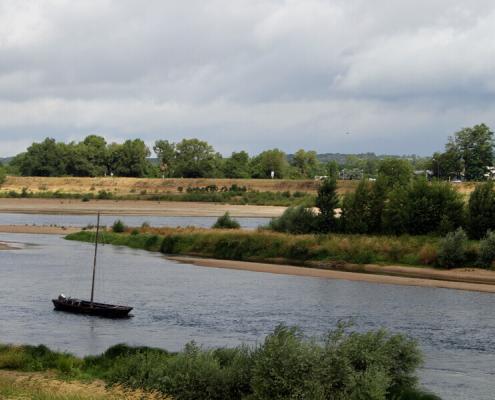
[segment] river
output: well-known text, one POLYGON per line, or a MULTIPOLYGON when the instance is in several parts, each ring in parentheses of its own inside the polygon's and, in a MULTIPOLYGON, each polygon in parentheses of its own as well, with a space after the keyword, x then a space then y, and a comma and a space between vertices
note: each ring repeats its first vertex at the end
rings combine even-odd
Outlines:
POLYGON ((107 245, 101 247, 96 292, 98 300, 134 305, 134 318, 126 320, 110 320, 73 315, 54 311, 49 300, 60 293, 72 296, 89 297, 92 250, 91 244, 67 241, 60 236, 16 234, 0 234, 0 241, 10 242, 21 249, 0 252, 0 343, 14 343, 45 344, 55 349, 66 350, 79 355, 96 354, 117 343, 123 342, 133 345, 145 345, 178 350, 191 339, 205 346, 230 346, 242 343, 259 343, 277 324, 298 325, 310 336, 320 336, 337 325, 338 320, 353 320, 356 329, 361 331, 385 327, 394 332, 404 333, 418 340, 426 356, 426 365, 421 371, 421 384, 446 399, 492 399, 495 391, 494 369, 495 365, 495 320, 493 313, 495 297, 491 294, 432 288, 399 286, 291 276, 201 267, 170 261, 160 254, 107 245))

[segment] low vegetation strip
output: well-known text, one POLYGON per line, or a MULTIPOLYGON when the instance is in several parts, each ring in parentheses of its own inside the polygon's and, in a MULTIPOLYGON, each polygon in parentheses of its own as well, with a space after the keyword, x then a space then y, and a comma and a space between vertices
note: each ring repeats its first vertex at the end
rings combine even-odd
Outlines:
MULTIPOLYGON (((433 400, 439 397, 423 392, 419 387, 416 375, 417 368, 422 365, 422 355, 415 341, 402 335, 392 335, 383 330, 362 333, 352 332, 345 325, 341 325, 322 339, 306 339, 298 329, 279 326, 259 346, 251 347, 243 345, 233 348, 204 349, 193 343, 188 343, 180 353, 171 353, 160 349, 115 345, 99 356, 89 356, 82 359, 69 354, 53 352, 44 346, 0 346, 0 369, 30 372, 54 371, 60 378, 90 381, 96 379, 102 380, 112 387, 106 394, 123 387, 156 397, 126 397, 138 399, 157 399, 169 396, 178 400, 226 400, 319 399, 433 400)), ((33 384, 20 385, 2 378, 0 373, 0 393, 29 393, 33 384)), ((46 397, 28 397, 36 399, 71 399, 75 397, 57 397, 55 389, 52 394, 47 393, 46 397)), ((112 397, 82 397, 78 399, 100 399, 112 397)))
POLYGON ((67 380, 65 376, 61 377, 52 372, 22 372, 16 371, 0 370, 0 399, 5 400, 87 400, 166 400, 171 398, 157 392, 148 392, 137 389, 129 389, 122 386, 116 385, 110 388, 101 380, 88 381, 72 380, 67 380))
MULTIPOLYGON (((213 230, 194 228, 150 228, 128 229, 122 233, 106 232, 101 239, 106 243, 162 252, 166 254, 176 254, 245 261, 284 262, 300 265, 310 265, 315 262, 320 262, 323 268, 325 260, 331 266, 339 262, 362 264, 378 263, 385 264, 398 264, 419 266, 435 265, 440 238, 425 236, 375 236, 336 234, 326 235, 295 235, 265 231, 247 231, 213 230)), ((82 231, 65 236, 68 240, 94 241, 94 233, 90 231, 82 231)))

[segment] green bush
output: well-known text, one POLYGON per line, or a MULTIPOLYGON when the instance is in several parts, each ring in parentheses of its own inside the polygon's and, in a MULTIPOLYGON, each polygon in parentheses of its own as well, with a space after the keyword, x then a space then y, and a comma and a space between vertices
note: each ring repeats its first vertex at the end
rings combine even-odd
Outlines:
POLYGON ((115 233, 121 233, 125 231, 126 227, 124 223, 119 219, 114 222, 112 226, 112 231, 115 233))
POLYGON ((495 230, 495 192, 492 181, 477 186, 470 196, 468 206, 468 218, 467 229, 471 238, 475 239, 479 239, 485 236, 488 230, 495 230))
POLYGON ((6 179, 6 172, 3 166, 1 164, 0 167, 0 188, 5 181, 6 179))
POLYGON ((269 224, 269 229, 275 231, 296 234, 302 234, 313 233, 318 230, 318 218, 313 211, 302 206, 290 207, 284 211, 284 212, 280 217, 272 219, 269 224))
POLYGON ((458 228, 457 230, 446 235, 446 237, 440 241, 437 261, 439 266, 449 268, 462 267, 465 263, 467 259, 467 244, 468 240, 466 234, 462 228, 458 228))
POLYGON ((248 399, 253 400, 284 399, 392 399, 429 400, 437 398, 425 394, 418 390, 415 372, 421 363, 421 355, 416 342, 401 335, 391 335, 383 331, 363 333, 349 332, 342 326, 328 334, 324 342, 305 338, 298 329, 279 326, 260 345, 253 348, 242 345, 234 348, 202 349, 193 342, 186 345, 182 352, 172 353, 159 349, 140 347, 131 347, 121 344, 112 347, 99 356, 89 356, 81 360, 68 354, 53 352, 44 346, 0 346, 0 368, 34 371, 53 370, 65 376, 103 379, 110 384, 118 384, 132 388, 157 391, 178 400, 229 400, 248 399))
POLYGON ((492 268, 495 260, 495 232, 491 231, 488 231, 487 235, 484 239, 480 241, 478 261, 480 266, 487 268, 492 268))
POLYGON ((240 226, 239 222, 233 219, 227 211, 224 215, 220 216, 212 227, 212 228, 217 229, 238 229, 241 227, 240 226))

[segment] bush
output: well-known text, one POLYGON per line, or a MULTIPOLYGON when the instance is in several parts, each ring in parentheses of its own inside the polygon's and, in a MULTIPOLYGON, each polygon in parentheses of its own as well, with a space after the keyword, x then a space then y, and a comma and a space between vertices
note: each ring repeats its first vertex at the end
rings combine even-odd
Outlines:
POLYGON ((124 223, 119 219, 120 220, 116 220, 112 226, 112 231, 115 233, 122 233, 125 231, 126 227, 124 223))
POLYGON ((480 266, 487 268, 491 268, 495 259, 495 232, 489 231, 487 235, 482 241, 480 241, 478 262, 480 266))
POLYGON ((280 217, 272 219, 269 224, 269 229, 279 232, 283 232, 295 234, 306 234, 318 231, 318 218, 313 211, 302 206, 290 207, 284 211, 284 212, 280 217))
POLYGON ((462 228, 458 228, 457 230, 446 235, 446 237, 441 241, 439 246, 437 262, 440 267, 451 268, 460 267, 464 265, 467 259, 467 236, 462 228))
POLYGON ((0 188, 5 181, 6 179, 6 172, 4 168, 0 164, 0 188))
POLYGON ((468 206, 468 220, 467 229, 471 238, 475 239, 479 239, 485 236, 488 230, 495 230, 495 193, 492 182, 488 182, 477 186, 470 196, 468 206))
POLYGON ((228 212, 226 212, 223 216, 219 217, 215 223, 212 227, 212 228, 217 229, 239 229, 240 227, 240 223, 235 220, 231 218, 228 212))

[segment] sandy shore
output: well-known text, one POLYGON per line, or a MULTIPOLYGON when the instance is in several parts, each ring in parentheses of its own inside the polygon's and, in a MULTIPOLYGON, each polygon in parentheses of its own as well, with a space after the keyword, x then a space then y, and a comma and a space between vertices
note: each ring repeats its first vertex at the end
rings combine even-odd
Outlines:
POLYGON ((122 215, 145 215, 168 216, 219 216, 227 212, 236 217, 276 217, 281 215, 286 207, 268 206, 235 205, 195 202, 170 202, 123 200, 92 200, 88 202, 72 199, 46 199, 26 198, 16 199, 3 197, 0 201, 0 213, 58 214, 95 214, 98 210, 105 214, 122 215))
MULTIPOLYGON (((282 265, 236 261, 211 259, 205 259, 191 257, 175 256, 167 258, 180 262, 206 267, 221 268, 290 275, 334 279, 340 279, 354 281, 361 281, 373 283, 440 288, 495 293, 495 284, 485 283, 475 283, 436 279, 430 279, 430 272, 443 272, 444 279, 447 279, 449 275, 453 277, 464 276, 468 276, 474 277, 478 275, 478 280, 482 280, 488 274, 491 282, 495 277, 495 272, 470 269, 463 269, 447 271, 437 271, 425 268, 417 269, 416 273, 416 277, 381 275, 369 273, 327 270, 314 268, 309 268, 286 265, 282 265), (420 277, 420 272, 417 271, 423 271, 425 277, 420 277)), ((399 267, 387 266, 388 273, 393 272, 397 274, 405 268, 409 273, 412 267, 399 267)), ((378 265, 377 268, 383 268, 378 265)))
POLYGON ((0 225, 0 233, 14 233, 37 234, 47 234, 66 235, 72 233, 81 231, 81 228, 77 227, 68 227, 42 226, 20 225, 0 225))

